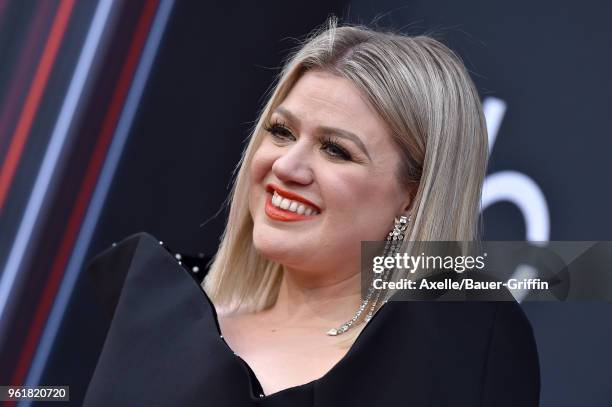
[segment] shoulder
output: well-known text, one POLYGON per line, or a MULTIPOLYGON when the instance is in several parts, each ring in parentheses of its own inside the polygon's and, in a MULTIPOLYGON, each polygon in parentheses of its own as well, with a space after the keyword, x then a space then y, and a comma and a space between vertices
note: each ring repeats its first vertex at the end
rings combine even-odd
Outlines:
POLYGON ((200 253, 191 255, 173 251, 161 240, 144 231, 129 236, 105 249, 90 260, 85 268, 88 280, 92 284, 105 313, 112 318, 121 294, 125 286, 126 278, 138 279, 142 275, 148 277, 153 277, 155 273, 163 272, 172 269, 183 268, 196 282, 201 283, 208 269, 208 264, 211 257, 200 253))
POLYGON ((470 344, 478 344, 478 350, 492 353, 503 347, 508 351, 514 349, 517 353, 521 350, 530 350, 525 356, 537 360, 537 354, 533 330, 529 321, 521 307, 516 301, 419 301, 407 302, 396 302, 395 306, 401 308, 401 318, 405 321, 407 316, 414 323, 410 324, 401 323, 412 329, 415 323, 424 332, 433 337, 443 338, 445 347, 457 350, 471 348, 470 344))
POLYGON ((97 276, 95 289, 102 294, 102 304, 111 317, 104 328, 106 333, 103 347, 87 391, 85 405, 117 405, 117 400, 122 399, 125 405, 134 405, 135 400, 143 400, 142 389, 153 389, 157 391, 147 392, 146 403, 158 405, 159 397, 177 401, 166 403, 173 405, 186 405, 184 400, 192 400, 203 375, 189 375, 197 365, 203 369, 202 374, 210 374, 211 368, 206 365, 207 358, 222 348, 212 305, 191 271, 187 270, 182 262, 157 239, 147 233, 138 233, 127 238, 103 251, 91 261, 87 271, 90 277, 97 276), (191 389, 185 392, 167 391, 163 389, 179 388, 191 389), (155 386, 150 383, 171 383, 171 387, 155 386), (202 352, 202 346, 208 346, 211 352, 202 352))
POLYGON ((118 243, 114 243, 89 261, 85 268, 88 279, 93 285, 99 300, 107 316, 111 318, 114 313, 126 277, 136 254, 142 244, 149 245, 154 244, 155 240, 152 236, 144 232, 140 232, 129 236, 118 243))
POLYGON ((539 403, 540 377, 538 355, 532 327, 520 305, 514 301, 390 301, 382 310, 390 305, 385 318, 376 318, 370 322, 379 323, 379 329, 370 332, 377 335, 375 342, 383 345, 384 349, 389 349, 389 358, 403 359, 396 346, 401 343, 401 349, 419 349, 417 353, 405 351, 405 358, 413 364, 421 360, 422 369, 420 374, 431 378, 432 392, 438 393, 450 405, 459 400, 469 400, 469 405, 524 406, 535 406, 539 403))
POLYGON ((531 325, 518 303, 500 302, 496 309, 495 318, 491 330, 488 349, 486 354, 485 375, 485 383, 483 391, 483 400, 486 405, 513 405, 534 406, 539 404, 540 384, 540 375, 539 360, 535 338, 531 325))
POLYGON ((132 258, 139 244, 143 241, 155 241, 152 236, 144 232, 140 232, 127 237, 118 243, 114 243, 109 247, 96 255, 94 258, 89 261, 86 267, 89 273, 97 273, 109 268, 118 268, 127 269, 132 258))

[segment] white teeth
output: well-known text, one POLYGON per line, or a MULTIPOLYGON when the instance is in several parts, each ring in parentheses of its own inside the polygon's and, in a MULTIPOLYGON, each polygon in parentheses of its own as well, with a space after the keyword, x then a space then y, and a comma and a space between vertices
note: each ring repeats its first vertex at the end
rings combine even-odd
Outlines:
POLYGON ((271 200, 272 205, 302 215, 310 216, 311 215, 317 215, 319 212, 312 208, 300 202, 288 199, 281 196, 275 191, 271 200))
POLYGON ((280 203, 282 199, 277 193, 274 193, 272 200, 272 204, 275 206, 280 206, 280 203))

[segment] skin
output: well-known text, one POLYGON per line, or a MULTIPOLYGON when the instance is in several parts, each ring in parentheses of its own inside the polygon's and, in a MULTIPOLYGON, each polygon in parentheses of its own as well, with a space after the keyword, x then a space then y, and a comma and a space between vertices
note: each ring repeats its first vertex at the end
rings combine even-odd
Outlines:
POLYGON ((250 165, 251 181, 249 207, 254 223, 253 244, 263 256, 284 265, 285 269, 278 298, 274 306, 262 312, 246 314, 219 314, 219 320, 224 337, 232 349, 249 364, 259 379, 266 395, 320 378, 332 368, 347 352, 348 348, 337 346, 343 337, 330 337, 324 333, 351 318, 360 303, 360 240, 382 240, 393 227, 394 217, 407 213, 410 206, 409 191, 401 186, 395 174, 401 159, 387 126, 350 81, 327 72, 314 70, 303 75, 269 119, 273 131, 267 131, 250 165), (270 194, 266 188, 270 183, 308 199, 321 209, 320 214, 301 221, 284 222, 270 218, 265 211, 266 200, 270 194), (322 127, 336 128, 354 134, 358 141, 338 136, 330 136, 339 146, 331 146, 323 133, 322 127), (352 157, 344 161, 346 152, 352 157))

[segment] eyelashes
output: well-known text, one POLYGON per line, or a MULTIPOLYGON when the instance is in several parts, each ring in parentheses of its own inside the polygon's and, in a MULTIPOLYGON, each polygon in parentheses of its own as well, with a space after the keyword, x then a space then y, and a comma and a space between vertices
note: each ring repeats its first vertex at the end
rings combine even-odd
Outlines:
MULTIPOLYGON (((321 145, 320 149, 332 158, 344 161, 351 161, 353 156, 345 149, 337 139, 331 136, 323 136, 321 139, 321 145)), ((279 121, 265 125, 264 129, 269 133, 277 140, 282 143, 284 143, 297 140, 287 125, 279 121)))
POLYGON ((322 140, 322 145, 321 149, 328 152, 329 155, 335 157, 339 158, 345 161, 351 161, 352 157, 334 138, 325 136, 322 140))
POLYGON ((265 125, 265 130, 276 138, 289 140, 291 139, 295 139, 290 129, 284 123, 280 122, 274 123, 265 125))

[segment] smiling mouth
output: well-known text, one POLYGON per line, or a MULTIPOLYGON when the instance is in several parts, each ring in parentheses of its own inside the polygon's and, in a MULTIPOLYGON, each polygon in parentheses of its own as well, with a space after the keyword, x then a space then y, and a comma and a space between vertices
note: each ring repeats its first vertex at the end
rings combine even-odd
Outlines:
POLYGON ((308 216, 320 214, 319 213, 316 208, 298 201, 289 199, 280 195, 277 191, 274 191, 273 195, 271 199, 271 204, 276 207, 284 210, 302 215, 308 216))
POLYGON ((305 202, 305 199, 297 200, 298 196, 284 191, 279 193, 279 191, 275 188, 269 187, 266 199, 265 212, 267 216, 275 220, 284 221, 295 221, 315 219, 320 213, 320 209, 305 202))

